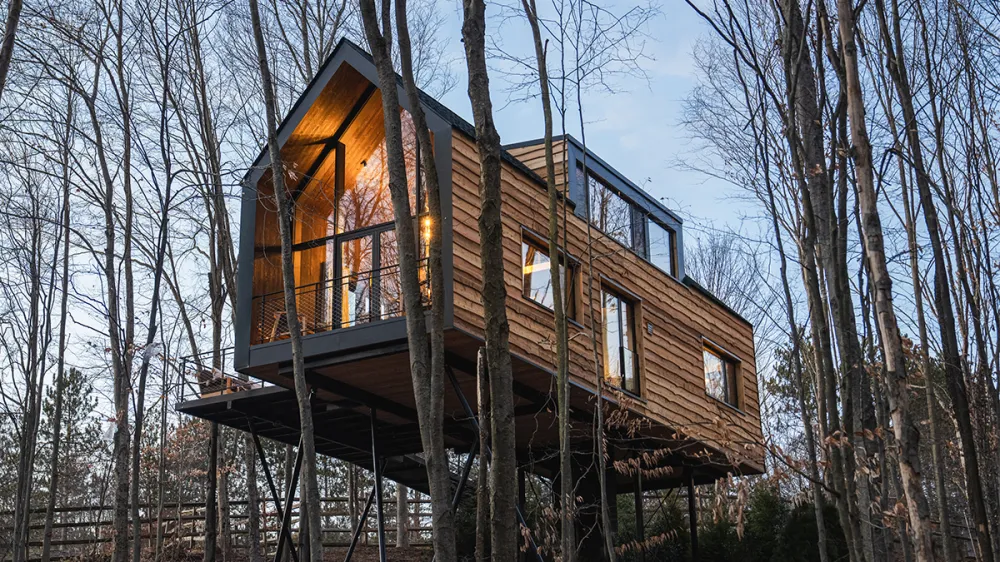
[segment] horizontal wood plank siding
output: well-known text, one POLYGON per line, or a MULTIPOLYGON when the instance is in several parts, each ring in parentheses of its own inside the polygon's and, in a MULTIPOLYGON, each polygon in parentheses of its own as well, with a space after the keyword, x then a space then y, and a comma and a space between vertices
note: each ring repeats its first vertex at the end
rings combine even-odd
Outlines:
MULTIPOLYGON (((571 374, 576 382, 594 388, 595 373, 589 325, 592 311, 600 321, 601 276, 639 297, 636 330, 639 342, 641 399, 634 404, 637 410, 681 433, 701 440, 730 454, 733 461, 763 468, 762 435, 752 328, 704 295, 670 277, 614 241, 593 230, 594 278, 587 275, 586 222, 569 212, 567 225, 568 253, 581 262, 577 324, 571 324, 571 374), (738 358, 741 389, 739 411, 710 398, 705 393, 702 350, 704 337, 738 358), (652 325, 652 334, 647 333, 647 322, 652 325)), ((554 371, 552 313, 521 297, 521 239, 523 227, 544 235, 548 230, 547 199, 545 189, 505 162, 502 171, 504 248, 511 350, 516 356, 554 371)), ((478 229, 479 203, 478 189, 479 167, 475 144, 460 132, 453 133, 453 198, 454 326, 478 336, 483 334, 478 229)), ((538 146, 512 150, 528 167, 544 172, 544 153, 538 146)), ((596 335, 601 338, 600 323, 596 335)))

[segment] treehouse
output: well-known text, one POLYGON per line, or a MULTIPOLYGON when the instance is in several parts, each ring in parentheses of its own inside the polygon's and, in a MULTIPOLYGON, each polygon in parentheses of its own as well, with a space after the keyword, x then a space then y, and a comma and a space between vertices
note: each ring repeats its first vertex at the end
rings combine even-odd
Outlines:
MULTIPOLYGON (((709 483, 729 474, 757 474, 764 465, 752 326, 684 273, 682 220, 568 135, 555 140, 556 174, 566 200, 564 244, 558 256, 548 255, 548 216, 542 140, 505 146, 502 164, 504 274, 513 365, 518 457, 523 471, 556 479, 559 442, 555 406, 555 355, 550 271, 556 262, 567 282, 570 351, 572 437, 583 467, 593 455, 597 380, 603 384, 608 454, 615 467, 607 480, 610 494, 709 483)), ((365 52, 346 40, 340 44, 280 126, 278 137, 293 207, 295 289, 308 381, 313 393, 317 451, 372 469, 411 487, 427 492, 409 364, 395 230, 389 196, 382 100, 373 63, 365 52)), ((245 177, 241 215, 234 364, 241 376, 264 384, 221 385, 225 389, 181 404, 180 411, 281 441, 296 444, 299 435, 282 280, 280 244, 268 156, 265 149, 245 177)), ((475 450, 476 357, 484 336, 479 249, 479 169, 473 126, 425 94, 422 103, 432 135, 442 203, 445 339, 449 384, 446 400, 446 444, 461 454, 475 450)), ((417 255, 423 255, 427 224, 425 181, 406 96, 399 86, 412 220, 421 234, 417 255)), ((428 277, 421 261, 420 279, 428 277)))

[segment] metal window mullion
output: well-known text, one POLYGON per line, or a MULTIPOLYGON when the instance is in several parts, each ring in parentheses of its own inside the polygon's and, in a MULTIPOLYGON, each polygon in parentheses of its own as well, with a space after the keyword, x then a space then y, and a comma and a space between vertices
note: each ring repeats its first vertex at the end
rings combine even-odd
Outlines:
POLYGON ((617 319, 618 325, 619 351, 619 369, 621 376, 621 383, 623 389, 626 383, 625 358, 625 338, 624 329, 625 325, 622 310, 623 301, 619 294, 614 296, 617 302, 617 319))
POLYGON ((343 274, 344 269, 343 262, 342 242, 339 236, 335 236, 333 241, 335 245, 334 252, 334 270, 335 276, 331 282, 335 285, 334 292, 334 297, 331 304, 331 329, 338 329, 343 327, 343 321, 344 281, 345 277, 343 274))
POLYGON ((381 318, 381 239, 382 230, 372 234, 372 270, 370 274, 371 292, 370 316, 372 321, 376 320, 381 318))

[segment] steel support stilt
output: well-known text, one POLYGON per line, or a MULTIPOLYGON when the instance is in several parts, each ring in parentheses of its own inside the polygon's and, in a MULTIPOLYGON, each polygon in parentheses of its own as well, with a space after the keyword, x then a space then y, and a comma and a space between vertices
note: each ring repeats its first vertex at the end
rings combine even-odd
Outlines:
POLYGON ((377 412, 373 407, 370 411, 371 421, 371 432, 373 465, 375 481, 374 485, 379 555, 379 562, 386 562, 387 557, 382 492, 382 468, 380 456, 378 448, 377 429, 377 412))
POLYGON ((689 517, 691 545, 692 560, 696 562, 699 560, 698 549, 698 528, 697 505, 695 492, 693 472, 689 471, 687 484, 689 517))
POLYGON ((290 530, 292 507, 296 491, 303 458, 303 452, 302 439, 300 438, 296 458, 292 475, 286 494, 286 498, 284 504, 285 509, 282 517, 281 528, 278 538, 277 550, 275 555, 274 562, 280 562, 282 551, 286 542, 290 548, 294 549, 291 539, 290 530))
MULTIPOLYGON (((461 389, 453 370, 449 365, 445 365, 446 373, 459 400, 466 414, 469 418, 477 437, 480 432, 480 427, 477 416, 475 414, 461 389)), ((527 533, 529 545, 529 553, 532 553, 541 562, 545 562, 538 550, 531 533, 527 533)), ((526 521, 520 508, 516 508, 518 523, 528 529, 526 521)), ((488 458, 492 459, 492 453, 491 448, 487 446, 485 453, 488 458)))
MULTIPOLYGON (((277 514, 280 520, 284 521, 284 511, 267 461, 266 456, 252 421, 248 416, 247 423, 256 449, 257 455, 260 460, 277 514)), ((282 526, 281 530, 287 543, 294 562, 299 562, 297 550, 295 549, 288 527, 282 526)), ((280 559, 281 552, 279 551, 277 556, 280 559)))
POLYGON ((464 464, 462 473, 455 491, 452 503, 452 509, 453 511, 457 509, 468 480, 472 465, 475 458, 478 453, 479 447, 479 440, 477 439, 474 443, 464 464))
POLYGON ((350 562, 351 559, 365 524, 375 497, 376 492, 376 488, 373 486, 371 493, 370 493, 362 513, 357 527, 354 532, 351 543, 346 554, 345 562, 350 562))
POLYGON ((635 504, 635 526, 636 540, 640 547, 638 551, 638 558, 639 562, 644 562, 645 558, 645 524, 641 468, 636 475, 634 498, 635 504))

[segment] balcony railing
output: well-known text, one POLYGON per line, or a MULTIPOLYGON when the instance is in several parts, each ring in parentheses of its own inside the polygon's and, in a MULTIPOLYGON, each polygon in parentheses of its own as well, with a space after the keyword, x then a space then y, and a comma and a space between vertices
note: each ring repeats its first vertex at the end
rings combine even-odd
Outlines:
MULTIPOLYGON (((403 296, 399 264, 296 287, 296 305, 302 333, 307 335, 360 325, 399 317, 404 314, 403 296)), ((252 344, 260 344, 286 339, 290 336, 283 290, 253 297, 252 308, 256 323, 252 344)), ((418 272, 424 304, 429 303, 429 288, 426 259, 418 263, 418 272)))
POLYGON ((260 388, 269 384, 259 380, 253 379, 236 371, 233 364, 233 348, 227 348, 220 351, 217 359, 212 351, 181 358, 181 371, 183 379, 182 390, 182 400, 205 398, 260 388))

